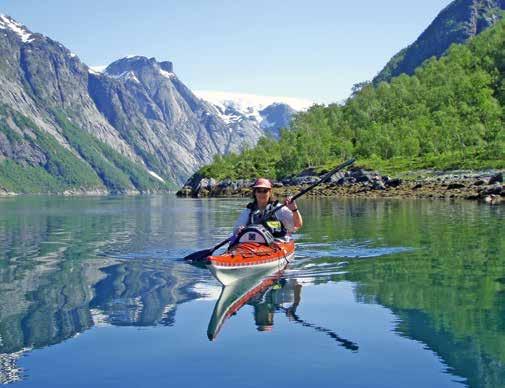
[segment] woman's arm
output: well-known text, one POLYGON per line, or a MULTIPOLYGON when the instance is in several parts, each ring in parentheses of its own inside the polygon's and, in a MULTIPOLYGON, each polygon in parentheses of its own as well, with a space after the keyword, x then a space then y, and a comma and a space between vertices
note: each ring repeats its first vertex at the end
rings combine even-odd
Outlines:
POLYGON ((242 212, 238 218, 233 228, 233 234, 235 235, 244 227, 248 224, 249 220, 249 218, 250 210, 246 208, 242 212))
POLYGON ((303 225, 303 220, 300 211, 296 208, 297 209, 292 211, 294 224, 295 229, 298 229, 302 227, 303 225))
POLYGON ((295 230, 300 229, 303 225, 303 221, 302 216, 297 206, 296 202, 291 200, 291 197, 287 197, 285 201, 285 204, 288 209, 292 212, 293 222, 293 223, 295 230))

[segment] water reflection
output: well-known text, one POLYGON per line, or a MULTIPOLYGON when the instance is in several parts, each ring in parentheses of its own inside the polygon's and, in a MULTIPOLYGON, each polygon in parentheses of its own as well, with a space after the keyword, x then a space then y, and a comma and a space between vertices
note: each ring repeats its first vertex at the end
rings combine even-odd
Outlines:
POLYGON ((167 197, 131 198, 96 198, 21 197, 2 199, 0 206, 0 332, 0 383, 19 381, 23 374, 17 363, 21 356, 31 350, 61 343, 97 325, 174 325, 176 305, 201 296, 193 288, 195 281, 201 280, 201 274, 193 275, 184 264, 172 261, 162 248, 170 240, 172 255, 179 256, 180 251, 196 245, 205 234, 197 233, 199 226, 221 217, 218 204, 202 207, 199 201, 185 202, 185 206, 173 206, 174 198, 167 197), (184 214, 184 222, 174 224, 172 220, 180 212, 184 214), (151 252, 162 252, 157 257, 151 252))
POLYGON ((147 326, 158 325, 170 326, 174 324, 177 305, 199 297, 201 297, 193 289, 194 281, 181 263, 171 263, 161 264, 155 261, 141 262, 128 262, 114 265, 101 269, 107 276, 94 285, 95 295, 89 304, 90 308, 98 312, 102 323, 107 323, 120 326, 147 326))
MULTIPOLYGON (((262 294, 274 285, 282 274, 282 272, 275 269, 266 269, 256 270, 252 269, 256 272, 249 276, 245 276, 226 286, 222 287, 220 295, 215 306, 208 326, 207 335, 210 340, 214 340, 217 336, 226 319, 238 312, 238 310, 252 299, 262 294)), ((261 320, 260 315, 255 313, 256 321, 261 320)), ((264 325, 257 327, 266 327, 264 325)))
POLYGON ((18 382, 23 380, 24 376, 23 370, 17 365, 18 359, 31 349, 23 349, 19 351, 11 353, 0 353, 0 384, 8 384, 18 382))
MULTIPOLYGON (((290 321, 301 325, 305 327, 311 328, 318 332, 324 333, 341 346, 356 353, 359 349, 359 346, 355 343, 338 335, 335 331, 329 329, 313 323, 308 322, 301 318, 296 312, 296 310, 301 300, 301 294, 302 286, 297 279, 283 279, 280 283, 281 287, 270 290, 265 299, 264 305, 273 307, 274 311, 280 311, 284 312, 290 321), (288 307, 284 306, 284 303, 289 303, 288 307)), ((255 305, 255 318, 257 309, 255 305)), ((257 308, 261 307, 262 303, 257 308)))
POLYGON ((283 270, 272 269, 268 270, 253 270, 253 274, 245 276, 226 286, 222 286, 220 295, 215 305, 207 330, 207 336, 211 341, 216 339, 226 320, 237 313, 246 303, 254 308, 254 320, 258 331, 267 332, 273 330, 275 313, 282 313, 292 322, 325 334, 344 348, 356 352, 360 348, 357 344, 340 336, 332 330, 306 321, 300 318, 296 311, 301 302, 302 284, 295 278, 286 278, 283 270))
MULTIPOLYGON (((297 236, 297 259, 281 273, 264 274, 221 290, 208 271, 190 266, 177 260, 192 251, 208 247, 225 237, 243 203, 239 200, 222 201, 178 200, 169 197, 107 198, 88 199, 25 197, 0 201, 0 384, 23 380, 22 356, 34 350, 62 343, 97 326, 166 326, 169 331, 176 330, 183 304, 202 299, 217 299, 214 308, 209 304, 203 315, 194 318, 207 320, 212 311, 207 335, 214 340, 221 331, 218 343, 208 344, 203 331, 197 332, 215 352, 234 333, 231 327, 246 328, 240 323, 247 305, 253 314, 246 319, 262 332, 275 328, 271 337, 260 334, 264 338, 287 335, 290 327, 299 327, 309 339, 306 350, 314 355, 322 351, 311 342, 336 343, 347 355, 367 357, 366 336, 345 331, 338 324, 325 322, 309 305, 330 306, 341 296, 319 292, 327 284, 352 283, 354 305, 382 305, 398 319, 394 335, 422 343, 426 351, 434 352, 446 367, 446 373, 464 378, 466 385, 474 387, 499 387, 505 385, 505 249, 503 210, 461 203, 382 201, 340 201, 308 199, 301 203, 305 218, 304 234, 297 236), (307 300, 308 288, 314 295, 307 300)), ((384 345, 399 357, 410 357, 391 341, 384 345)), ((351 314, 348 319, 359 323, 360 317, 351 314)), ((233 337, 239 347, 244 339, 233 337)))

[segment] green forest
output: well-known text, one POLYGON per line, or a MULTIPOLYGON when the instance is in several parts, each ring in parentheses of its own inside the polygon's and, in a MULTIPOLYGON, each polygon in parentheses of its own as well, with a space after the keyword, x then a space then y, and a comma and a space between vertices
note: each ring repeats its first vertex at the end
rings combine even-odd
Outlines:
POLYGON ((502 21, 463 45, 452 45, 444 57, 428 59, 412 76, 401 75, 388 82, 382 82, 375 86, 368 82, 355 85, 352 94, 344 104, 314 105, 307 111, 296 114, 290 128, 282 130, 279 141, 264 137, 254 148, 245 150, 241 153, 215 157, 213 163, 200 169, 200 175, 222 179, 252 178, 259 175, 277 179, 296 174, 308 167, 326 169, 351 156, 357 157, 359 165, 390 173, 427 168, 446 170, 464 168, 479 169, 505 167, 505 35, 505 22, 502 21))
POLYGON ((46 160, 43 165, 33 165, 8 159, 0 160, 0 187, 11 191, 23 193, 47 193, 62 192, 75 189, 94 190, 107 190, 113 193, 123 193, 129 190, 137 190, 141 192, 147 192, 151 190, 168 190, 171 186, 160 182, 148 174, 143 168, 131 161, 91 135, 71 123, 63 112, 54 112, 54 118, 62 129, 62 135, 65 139, 78 153, 78 157, 60 144, 53 136, 38 128, 36 124, 21 114, 10 109, 6 106, 0 104, 0 132, 17 148, 30 146, 43 150, 46 160), (19 133, 10 128, 8 124, 10 118, 20 130, 19 133))

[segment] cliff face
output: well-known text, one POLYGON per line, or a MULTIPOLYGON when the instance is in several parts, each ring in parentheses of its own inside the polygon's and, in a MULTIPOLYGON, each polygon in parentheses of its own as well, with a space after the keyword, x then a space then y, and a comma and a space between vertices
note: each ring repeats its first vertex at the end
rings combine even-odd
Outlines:
POLYGON ((395 55, 373 80, 375 84, 384 81, 388 81, 392 78, 404 73, 408 75, 414 74, 415 69, 428 59, 434 56, 438 58, 444 54, 451 44, 464 42, 496 23, 502 16, 505 5, 505 0, 455 0, 439 13, 435 19, 416 41, 395 55))
POLYGON ((245 146, 253 146, 261 136, 268 135, 273 131, 251 120, 246 120, 231 128, 214 105, 194 95, 175 75, 172 63, 139 56, 120 59, 109 65, 104 72, 96 72, 80 61, 77 56, 59 43, 39 34, 33 33, 10 17, 0 15, 0 144, 0 192, 69 192, 78 191, 111 192, 147 191, 173 187, 180 184, 199 167, 210 162, 215 154, 241 150, 245 146))
POLYGON ((111 125, 119 131, 120 135, 140 156, 149 168, 173 181, 178 182, 203 164, 209 162, 214 154, 228 152, 229 134, 224 124, 214 113, 212 107, 199 99, 181 82, 173 72, 173 68, 170 62, 158 62, 153 58, 133 57, 119 60, 109 65, 103 74, 90 72, 88 90, 99 110, 111 125))
POLYGON ((2 15, 0 19, 0 116, 0 191, 35 192, 54 192, 77 191, 112 192, 145 191, 164 188, 166 184, 150 175, 141 158, 99 111, 88 92, 88 67, 79 61, 78 57, 60 44, 39 34, 34 34, 12 19, 2 15))
POLYGON ((87 66, 81 63, 78 57, 60 44, 39 34, 32 34, 23 26, 6 16, 0 16, 0 79, 3 86, 0 90, 0 102, 20 113, 31 118, 39 125, 63 142, 55 126, 55 121, 51 119, 51 111, 63 111, 67 114, 67 118, 80 127, 108 144, 121 153, 134 159, 134 154, 130 147, 119 139, 117 131, 110 125, 100 113, 87 92, 88 76, 87 66))

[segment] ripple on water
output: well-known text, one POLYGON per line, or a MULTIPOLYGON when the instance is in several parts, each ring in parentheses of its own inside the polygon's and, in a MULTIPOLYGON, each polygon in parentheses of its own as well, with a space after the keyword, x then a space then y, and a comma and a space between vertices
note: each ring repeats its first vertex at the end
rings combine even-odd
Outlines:
POLYGON ((286 272, 286 276, 291 277, 310 279, 311 281, 328 279, 334 276, 346 274, 348 272, 346 268, 349 264, 349 261, 340 259, 356 260, 357 259, 373 259, 389 255, 414 251, 411 247, 381 247, 373 246, 373 241, 337 241, 335 242, 301 243, 297 244, 296 259, 290 266, 286 272))
POLYGON ((297 243, 297 257, 314 259, 315 258, 370 258, 400 253, 409 252, 414 249, 410 247, 376 247, 372 246, 373 242, 369 241, 357 242, 353 241, 349 242, 345 241, 335 241, 337 242, 303 243, 297 243))

